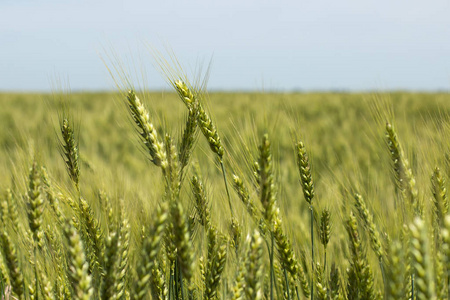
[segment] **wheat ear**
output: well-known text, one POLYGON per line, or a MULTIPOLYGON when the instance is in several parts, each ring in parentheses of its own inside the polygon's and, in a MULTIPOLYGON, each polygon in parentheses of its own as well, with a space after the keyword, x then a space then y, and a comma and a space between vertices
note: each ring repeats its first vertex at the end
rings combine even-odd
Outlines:
POLYGON ((127 218, 126 214, 122 211, 122 223, 119 232, 118 250, 119 260, 116 277, 116 290, 117 298, 122 299, 125 295, 126 290, 127 286, 127 276, 129 273, 130 239, 130 225, 127 218))
POLYGON ((411 253, 413 260, 413 265, 415 272, 415 283, 417 293, 416 294, 417 299, 424 300, 426 299, 431 300, 436 299, 435 286, 433 275, 433 268, 432 259, 430 255, 430 248, 427 229, 424 222, 420 217, 416 217, 414 221, 410 226, 411 234, 411 253))
POLYGON ((206 228, 210 225, 210 216, 209 205, 208 201, 206 197, 206 193, 205 188, 201 179, 198 175, 193 175, 191 182, 192 192, 194 196, 194 200, 195 200, 194 204, 200 224, 206 228))
POLYGON ((150 274, 162 243, 162 238, 165 230, 165 226, 168 216, 168 202, 163 202, 158 208, 153 226, 150 231, 151 235, 146 237, 142 248, 140 261, 137 270, 138 277, 133 290, 133 299, 145 299, 147 295, 149 286, 150 274))
POLYGON ((447 215, 444 220, 444 228, 442 231, 442 240, 443 238, 442 252, 445 259, 444 261, 445 265, 444 269, 446 270, 447 276, 447 290, 448 294, 447 296, 449 300, 450 298, 450 215, 447 215))
POLYGON ((386 138, 387 144, 393 165, 394 173, 397 186, 401 191, 403 196, 409 198, 410 202, 413 206, 415 214, 420 216, 423 212, 423 208, 418 198, 418 192, 416 186, 415 178, 414 177, 408 161, 404 153, 394 128, 388 121, 386 124, 386 138))
POLYGON ((313 199, 315 194, 314 190, 314 186, 312 178, 311 169, 307 152, 304 143, 300 141, 296 144, 297 159, 297 163, 301 180, 300 180, 305 200, 306 200, 309 205, 310 215, 311 248, 312 263, 311 286, 311 300, 313 299, 314 295, 314 269, 315 265, 314 250, 314 221, 313 199))
POLYGON ((390 300, 399 299, 403 298, 406 294, 404 286, 404 281, 403 279, 405 274, 404 263, 404 259, 405 259, 401 243, 398 241, 393 241, 389 247, 389 251, 387 256, 389 264, 389 268, 386 269, 387 282, 386 283, 386 299, 390 300))
POLYGON ((258 230, 255 230, 252 236, 250 244, 250 248, 248 253, 248 257, 246 265, 245 286, 245 291, 246 299, 262 299, 261 281, 262 273, 262 264, 261 260, 262 256, 262 244, 263 240, 258 230))
POLYGON ((150 159, 155 165, 161 167, 164 171, 167 166, 167 158, 165 148, 163 143, 158 139, 158 135, 153 125, 150 121, 149 113, 141 101, 137 96, 134 91, 130 90, 127 96, 127 102, 129 109, 131 115, 133 120, 138 128, 138 132, 142 140, 150 155, 150 159))
POLYGON ((346 227, 349 236, 351 257, 350 266, 348 270, 348 288, 347 286, 348 293, 347 295, 349 299, 355 299, 359 297, 362 299, 377 299, 378 297, 374 289, 374 280, 370 264, 368 263, 358 231, 356 217, 351 213, 347 222, 346 227))
POLYGON ((382 272, 383 282, 384 286, 386 286, 385 271, 383 265, 383 261, 384 253, 379 233, 373 220, 372 215, 367 208, 363 198, 360 194, 356 193, 354 197, 355 197, 355 205, 363 222, 369 233, 371 247, 377 256, 381 272, 382 272))
POLYGON ((207 266, 205 274, 205 299, 216 299, 218 292, 218 287, 221 280, 221 275, 223 274, 227 257, 227 246, 226 241, 223 237, 219 237, 217 231, 214 226, 210 226, 208 230, 208 257, 206 265, 207 266))
POLYGON ((29 175, 28 187, 27 198, 29 206, 28 213, 28 219, 34 242, 41 248, 43 242, 42 217, 44 206, 43 208, 44 203, 41 194, 41 190, 40 169, 36 162, 33 162, 29 175))
POLYGON ((60 144, 61 154, 65 162, 68 173, 70 178, 74 184, 77 190, 79 191, 80 166, 79 161, 79 154, 78 141, 76 140, 73 125, 70 123, 68 118, 64 117, 60 122, 60 129, 62 137, 60 144))
POLYGON ((331 216, 329 209, 324 209, 322 212, 320 220, 319 233, 319 238, 321 243, 324 247, 324 269, 326 272, 327 260, 327 246, 329 242, 331 236, 332 226, 330 218, 331 216))
POLYGON ((438 167, 436 167, 433 172, 431 179, 432 187, 433 198, 433 202, 435 207, 434 211, 437 217, 438 223, 441 228, 443 226, 444 218, 448 211, 448 198, 445 178, 442 173, 438 167))
POLYGON ((68 247, 67 258, 69 266, 68 271, 70 280, 72 284, 72 292, 73 299, 86 300, 91 299, 93 295, 93 290, 91 284, 91 277, 88 273, 88 263, 85 258, 85 254, 83 248, 83 244, 79 234, 71 221, 67 221, 65 225, 65 235, 68 242, 68 247))
POLYGON ((102 300, 113 299, 116 295, 117 278, 118 256, 119 256, 118 249, 118 242, 119 240, 117 232, 113 231, 108 236, 106 240, 105 262, 104 264, 103 273, 104 273, 100 291, 101 298, 102 300))
POLYGON ((2 243, 3 253, 6 265, 8 269, 10 281, 13 293, 20 299, 25 299, 24 290, 24 281, 23 274, 21 270, 19 265, 19 261, 17 255, 17 251, 15 246, 12 242, 9 236, 5 230, 1 234, 1 239, 2 243))

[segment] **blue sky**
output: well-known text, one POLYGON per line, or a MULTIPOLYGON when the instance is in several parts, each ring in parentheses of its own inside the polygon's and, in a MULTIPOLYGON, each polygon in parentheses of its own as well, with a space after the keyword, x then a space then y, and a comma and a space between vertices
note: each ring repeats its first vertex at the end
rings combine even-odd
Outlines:
POLYGON ((154 60, 147 46, 163 51, 165 46, 170 47, 187 70, 193 69, 201 63, 206 64, 213 58, 208 88, 218 90, 273 90, 280 91, 303 90, 421 90, 425 91, 450 90, 450 1, 446 0, 377 0, 314 0, 302 1, 231 0, 225 1, 201 0, 160 1, 76 0, 0 0, 0 91, 51 91, 56 77, 69 82, 71 90, 112 90, 114 85, 100 57, 113 50, 131 68, 133 60, 138 69, 145 68, 147 74, 145 86, 151 89, 169 89, 164 79, 153 66, 154 60))

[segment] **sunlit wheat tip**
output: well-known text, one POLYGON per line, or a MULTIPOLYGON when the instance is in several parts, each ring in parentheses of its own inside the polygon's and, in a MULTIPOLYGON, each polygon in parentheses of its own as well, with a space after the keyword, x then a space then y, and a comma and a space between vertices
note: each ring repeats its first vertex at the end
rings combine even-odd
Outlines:
POLYGON ((158 138, 158 135, 153 125, 150 121, 149 113, 141 101, 137 96, 134 91, 130 90, 127 96, 128 105, 133 119, 139 129, 139 134, 141 137, 145 146, 149 152, 152 161, 156 166, 160 166, 164 170, 167 166, 167 157, 164 145, 158 138))

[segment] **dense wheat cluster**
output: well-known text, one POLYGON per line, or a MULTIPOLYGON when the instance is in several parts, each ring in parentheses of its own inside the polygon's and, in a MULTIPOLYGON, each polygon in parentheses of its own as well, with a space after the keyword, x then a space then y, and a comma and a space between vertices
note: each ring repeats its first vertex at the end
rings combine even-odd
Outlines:
POLYGON ((450 273, 450 220, 447 187, 450 166, 448 94, 396 94, 379 96, 352 94, 206 94, 184 80, 175 79, 173 93, 148 94, 130 89, 119 94, 73 94, 62 103, 60 97, 16 94, 0 95, 0 145, 1 229, 0 286, 3 297, 22 299, 406 299, 448 299, 450 273), (40 100, 47 97, 47 106, 40 100))

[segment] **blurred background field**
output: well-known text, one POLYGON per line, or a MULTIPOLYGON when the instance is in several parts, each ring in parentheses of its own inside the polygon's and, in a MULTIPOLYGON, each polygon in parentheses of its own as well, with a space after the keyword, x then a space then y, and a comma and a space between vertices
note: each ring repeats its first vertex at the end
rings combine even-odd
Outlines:
MULTIPOLYGON (((361 189, 377 213, 388 212, 393 202, 394 190, 390 168, 390 159, 385 143, 384 130, 386 120, 393 123, 411 164, 423 197, 431 197, 429 178, 435 166, 447 167, 445 158, 449 150, 449 124, 450 96, 446 94, 387 93, 385 94, 310 93, 302 94, 250 93, 210 93, 207 105, 224 143, 228 173, 250 175, 249 154, 255 159, 262 134, 267 132, 272 143, 281 207, 295 225, 291 226, 293 231, 301 220, 297 215, 307 208, 300 194, 298 170, 295 163, 294 142, 301 137, 310 153, 319 206, 335 207, 345 203, 342 193, 343 187, 361 189)), ((27 171, 31 155, 35 155, 60 183, 70 183, 58 151, 58 115, 64 102, 70 107, 80 139, 81 179, 83 190, 93 192, 100 188, 117 197, 124 197, 130 205, 154 203, 164 190, 159 187, 160 173, 148 160, 136 136, 123 99, 118 94, 96 93, 75 93, 68 95, 34 94, 0 94, 0 167, 0 184, 2 189, 15 184, 14 179, 23 178, 27 171)), ((141 95, 152 115, 151 119, 160 132, 169 132, 178 139, 186 118, 186 109, 176 94, 163 92, 141 95)), ((213 211, 220 214, 222 205, 226 200, 220 171, 205 139, 199 136, 193 159, 199 166, 209 186, 213 211)), ((239 205, 237 197, 233 194, 233 202, 239 205)))

